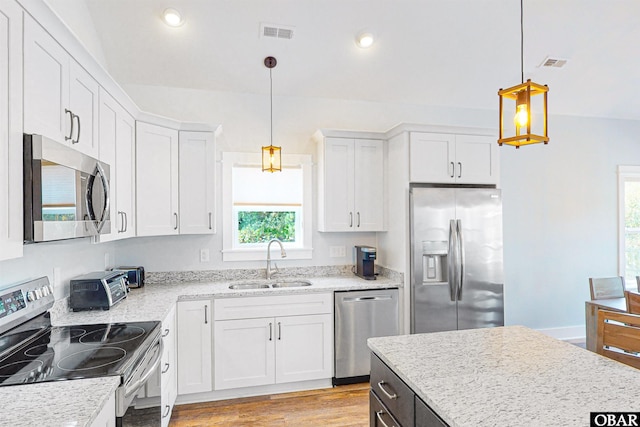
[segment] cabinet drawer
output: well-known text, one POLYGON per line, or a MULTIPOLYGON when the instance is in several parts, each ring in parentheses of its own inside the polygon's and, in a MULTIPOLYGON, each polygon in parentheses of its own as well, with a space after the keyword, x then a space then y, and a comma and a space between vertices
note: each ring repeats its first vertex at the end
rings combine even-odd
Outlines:
POLYGON ((414 392, 372 352, 371 361, 371 368, 370 383, 373 391, 383 404, 403 426, 413 426, 414 414, 414 392))
POLYGON ((424 403, 421 399, 416 396, 415 399, 415 427, 449 427, 436 413, 432 411, 430 407, 424 403))
POLYGON ((323 293, 321 294, 290 295, 255 297, 223 298, 214 300, 214 320, 225 320, 270 317, 299 315, 322 314, 326 314, 333 313, 333 293, 323 293))
POLYGON ((370 427, 402 427, 389 412, 387 408, 382 404, 373 391, 370 391, 369 399, 370 403, 369 407, 370 409, 370 427))

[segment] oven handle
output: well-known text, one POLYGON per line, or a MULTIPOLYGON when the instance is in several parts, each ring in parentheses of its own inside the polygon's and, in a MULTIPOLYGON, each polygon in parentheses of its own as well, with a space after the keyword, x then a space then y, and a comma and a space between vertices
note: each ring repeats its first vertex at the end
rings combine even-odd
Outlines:
POLYGON ((150 377, 155 371, 159 365, 161 361, 161 357, 163 353, 163 341, 164 340, 160 339, 157 344, 148 350, 147 354, 152 351, 157 347, 159 347, 157 354, 154 361, 152 362, 151 367, 143 376, 131 385, 125 385, 125 398, 129 397, 132 394, 138 390, 150 377))

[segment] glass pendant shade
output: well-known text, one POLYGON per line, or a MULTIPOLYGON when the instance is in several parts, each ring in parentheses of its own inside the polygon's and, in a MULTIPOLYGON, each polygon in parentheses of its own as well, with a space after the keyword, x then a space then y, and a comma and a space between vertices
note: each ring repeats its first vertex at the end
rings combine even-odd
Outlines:
POLYGON ((498 143, 501 147, 504 144, 514 146, 518 148, 523 145, 539 143, 547 144, 549 140, 547 129, 547 98, 548 86, 535 83, 529 79, 524 83, 505 89, 500 89, 498 93, 500 101, 499 106, 499 136, 498 143), (513 119, 507 118, 505 121, 505 115, 509 114, 508 111, 514 111, 513 119), (513 128, 506 129, 505 124, 513 122, 513 128), (505 108, 505 104, 513 104, 514 108, 505 108), (531 112, 537 111, 538 115, 531 112))
POLYGON ((262 146, 262 171, 273 172, 280 171, 282 170, 281 161, 281 147, 271 145, 269 146, 262 146))

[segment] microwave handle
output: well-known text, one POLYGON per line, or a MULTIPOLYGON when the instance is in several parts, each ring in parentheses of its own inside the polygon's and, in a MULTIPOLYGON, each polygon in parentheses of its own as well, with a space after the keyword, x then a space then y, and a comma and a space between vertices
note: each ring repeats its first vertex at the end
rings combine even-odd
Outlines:
POLYGON ((87 187, 87 209, 90 219, 94 221, 96 224, 97 231, 100 232, 106 221, 106 215, 109 209, 110 202, 109 197, 109 184, 104 171, 100 163, 96 163, 93 176, 87 187), (92 197, 93 187, 93 182, 98 175, 102 181, 102 185, 105 201, 103 210, 98 218, 93 209, 92 197))

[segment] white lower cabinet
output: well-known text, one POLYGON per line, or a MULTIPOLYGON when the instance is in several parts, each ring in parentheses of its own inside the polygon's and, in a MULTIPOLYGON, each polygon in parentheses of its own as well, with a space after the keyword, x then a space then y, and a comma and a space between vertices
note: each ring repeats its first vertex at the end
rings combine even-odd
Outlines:
POLYGON ((177 340, 178 374, 177 387, 179 395, 212 391, 212 333, 211 300, 181 301, 177 302, 177 340))
POLYGON ((314 294, 265 297, 253 297, 222 299, 214 300, 214 327, 215 391, 236 388, 331 378, 333 373, 333 301, 332 294, 314 294))
POLYGON ((91 427, 116 427, 115 397, 113 393, 91 424, 91 427))

